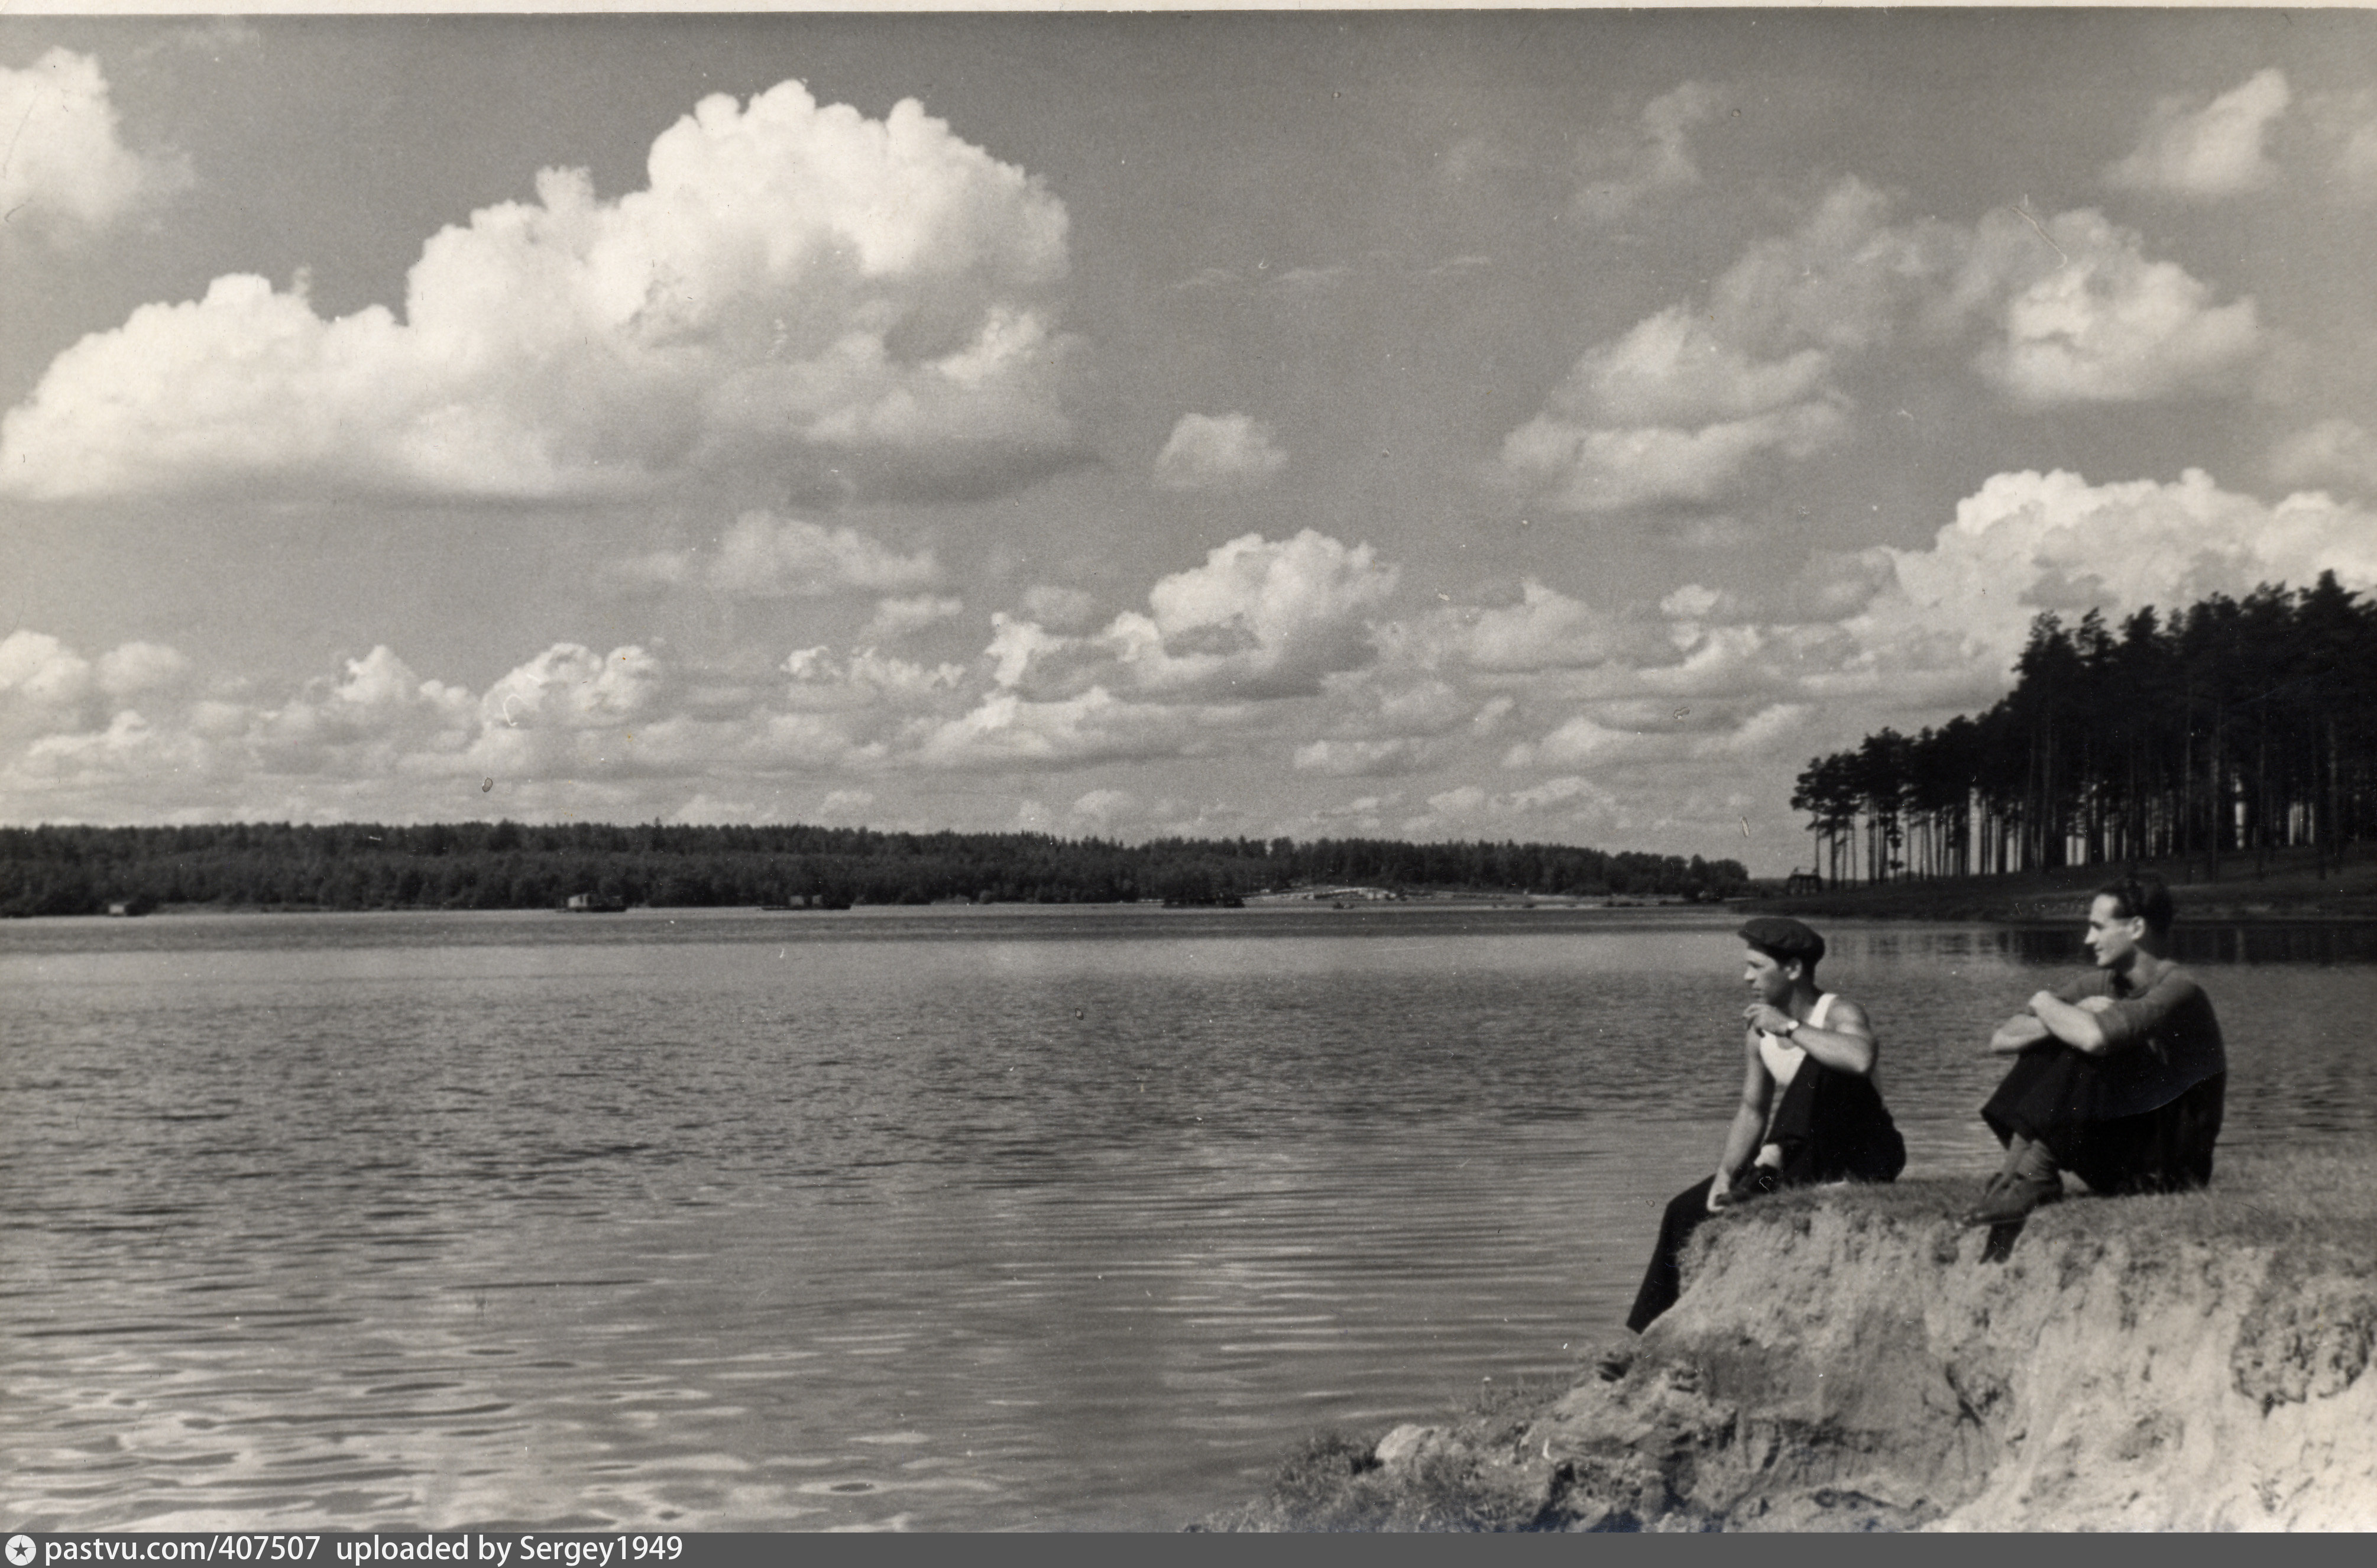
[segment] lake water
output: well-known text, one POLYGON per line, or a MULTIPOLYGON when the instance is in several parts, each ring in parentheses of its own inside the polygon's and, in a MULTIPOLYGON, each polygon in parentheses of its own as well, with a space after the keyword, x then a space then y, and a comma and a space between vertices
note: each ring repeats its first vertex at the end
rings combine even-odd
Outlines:
MULTIPOLYGON (((1740 946, 1717 911, 1354 909, 176 916, 0 925, 0 1516, 18 1527, 1170 1528, 1248 1494, 1307 1432, 1439 1416, 1494 1381, 1561 1376, 1618 1328, 1666 1197, 1712 1168, 1739 1081, 1740 946)), ((1995 1152, 1975 1114, 2000 1066, 1977 1053, 1993 1023, 2080 956, 2075 932, 1833 923, 1824 977, 1876 1016, 1884 1091, 1910 1143, 1909 1174, 1986 1171, 1995 1152)), ((2229 1145, 2368 1140, 2377 1125, 2364 1022, 2377 1007, 2377 944, 2365 928, 2188 933, 2230 1039, 2229 1145)))

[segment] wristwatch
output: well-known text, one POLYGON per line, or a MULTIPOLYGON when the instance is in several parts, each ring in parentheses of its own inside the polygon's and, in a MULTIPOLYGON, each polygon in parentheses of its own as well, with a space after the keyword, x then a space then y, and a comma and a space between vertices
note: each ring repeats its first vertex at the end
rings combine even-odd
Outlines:
POLYGON ((1801 1021, 1796 1018, 1789 1019, 1788 1026, 1782 1033, 1783 1037, 1787 1038, 1794 1037, 1801 1026, 1801 1021))

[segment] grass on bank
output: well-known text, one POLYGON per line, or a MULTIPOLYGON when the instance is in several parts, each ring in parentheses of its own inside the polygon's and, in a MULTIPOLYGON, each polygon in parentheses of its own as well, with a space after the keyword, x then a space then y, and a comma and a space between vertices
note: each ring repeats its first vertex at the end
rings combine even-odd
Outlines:
MULTIPOLYGON (((2220 1152, 2210 1188, 2190 1192, 2102 1198, 2070 1180, 2066 1201, 2037 1210, 2013 1245, 2038 1248, 2074 1242, 2121 1243, 2132 1259, 2146 1260, 2193 1245, 2273 1249, 2288 1260, 2290 1275, 2332 1267, 2363 1278, 2377 1275, 2377 1188, 2367 1158, 2323 1152, 2264 1148, 2220 1152)), ((1614 1324, 1580 1357, 1574 1376, 1524 1378, 1483 1391, 1464 1406, 1412 1418, 1463 1432, 1464 1444, 1423 1454, 1415 1466, 1391 1478, 1374 1456, 1387 1427, 1353 1434, 1332 1429, 1313 1432, 1284 1460, 1260 1498, 1211 1516, 1194 1529, 1288 1531, 1506 1531, 1537 1526, 1536 1505, 1483 1484, 1469 1452, 1512 1442, 1576 1382, 1594 1376, 1593 1362, 1602 1348, 1630 1339, 1614 1324)), ((1824 1206, 1846 1203, 1871 1219, 1955 1233, 1954 1219, 1977 1198, 1986 1169, 1965 1178, 1930 1178, 1883 1185, 1790 1190, 1745 1207, 1742 1217, 1785 1222, 1824 1206)))

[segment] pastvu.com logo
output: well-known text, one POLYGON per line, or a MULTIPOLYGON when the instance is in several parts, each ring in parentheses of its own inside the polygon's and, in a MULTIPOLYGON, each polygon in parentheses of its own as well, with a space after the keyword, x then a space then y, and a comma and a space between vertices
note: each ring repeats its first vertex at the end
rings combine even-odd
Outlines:
POLYGON ((14 1568, 24 1568, 32 1562, 36 1554, 36 1543, 27 1535, 19 1533, 10 1536, 6 1546, 6 1562, 14 1568))

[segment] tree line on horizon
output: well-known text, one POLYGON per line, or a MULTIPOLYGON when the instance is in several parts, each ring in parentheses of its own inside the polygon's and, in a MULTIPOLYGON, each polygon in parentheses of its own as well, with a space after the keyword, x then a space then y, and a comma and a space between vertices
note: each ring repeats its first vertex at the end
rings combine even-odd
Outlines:
POLYGON ((914 904, 953 902, 1225 904, 1264 892, 1355 883, 1400 890, 1722 898, 1745 891, 1749 878, 1739 862, 1549 844, 1481 842, 1419 844, 1374 839, 1160 840, 1134 846, 1093 838, 1071 841, 1037 833, 909 833, 816 826, 532 825, 505 820, 412 826, 251 824, 145 827, 45 826, 0 830, 0 916, 79 915, 188 905, 352 909, 552 909, 580 894, 607 904, 671 906, 914 904))
POLYGON ((2324 571, 2309 590, 2264 584, 2240 600, 2217 593, 2164 617, 2148 605, 2110 628, 2094 608, 2069 628, 2052 612, 2037 616, 2014 668, 2014 688, 1988 711, 1907 736, 1885 726, 1855 748, 1814 759, 1798 776, 1790 805, 1808 815, 1820 868, 1831 881, 1957 877, 2107 863, 2202 857, 2216 877, 2220 856, 2311 845, 2323 868, 2377 824, 2377 608, 2324 571))

